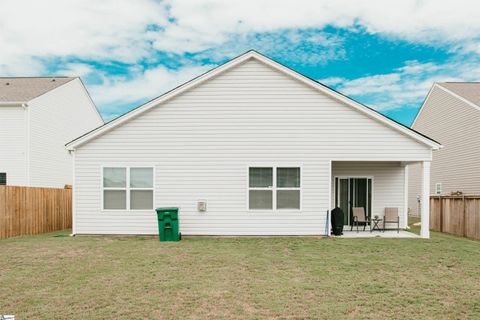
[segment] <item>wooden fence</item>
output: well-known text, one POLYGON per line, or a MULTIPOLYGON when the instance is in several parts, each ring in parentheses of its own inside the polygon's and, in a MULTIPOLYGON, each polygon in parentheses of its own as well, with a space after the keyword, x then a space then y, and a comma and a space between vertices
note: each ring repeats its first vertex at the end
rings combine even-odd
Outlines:
POLYGON ((72 192, 71 188, 60 189, 56 188, 48 188, 5 186, 0 186, 0 239, 18 236, 36 234, 71 228, 72 224, 72 192))
POLYGON ((469 238, 480 240, 480 195, 473 196, 430 196, 430 229, 437 231, 448 233, 469 238))

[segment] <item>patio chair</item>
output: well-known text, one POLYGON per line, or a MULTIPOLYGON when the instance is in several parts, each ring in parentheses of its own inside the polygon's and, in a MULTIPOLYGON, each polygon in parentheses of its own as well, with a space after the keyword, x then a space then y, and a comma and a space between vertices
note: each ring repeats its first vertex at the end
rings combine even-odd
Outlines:
POLYGON ((398 234, 400 229, 399 225, 399 221, 398 208, 387 208, 389 207, 385 208, 385 215, 383 221, 383 228, 385 232, 386 227, 386 223, 396 223, 397 225, 397 232, 398 234))
POLYGON ((365 213, 365 209, 362 207, 353 207, 352 210, 353 219, 353 223, 351 227, 351 231, 352 231, 354 226, 356 226, 357 232, 359 232, 359 225, 362 224, 363 224, 364 228, 363 229, 364 232, 367 225, 367 221, 368 223, 365 213))

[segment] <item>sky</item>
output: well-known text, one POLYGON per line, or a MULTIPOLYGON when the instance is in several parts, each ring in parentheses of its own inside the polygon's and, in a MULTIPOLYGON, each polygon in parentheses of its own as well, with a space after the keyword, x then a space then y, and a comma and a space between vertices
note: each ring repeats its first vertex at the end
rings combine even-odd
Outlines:
POLYGON ((447 81, 480 81, 480 0, 386 0, 380 1, 350 0, 240 1, 200 0, 196 1, 116 0, 0 0, 0 76, 80 76, 105 120, 108 121, 154 98, 188 80, 250 49, 254 49, 373 108, 409 126, 433 83, 447 81))

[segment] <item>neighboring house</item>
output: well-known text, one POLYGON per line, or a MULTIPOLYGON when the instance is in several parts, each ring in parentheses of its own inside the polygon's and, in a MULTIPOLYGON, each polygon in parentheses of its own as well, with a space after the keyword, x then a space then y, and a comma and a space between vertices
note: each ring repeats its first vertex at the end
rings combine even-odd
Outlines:
MULTIPOLYGON (((418 130, 437 140, 441 141, 444 147, 434 154, 431 169, 431 194, 449 194, 460 190, 464 194, 480 194, 480 83, 444 82, 446 83, 435 83, 428 94, 412 125, 413 129, 418 130)), ((410 183, 409 206, 411 214, 418 215, 420 206, 419 196, 420 192, 418 185, 420 167, 412 164, 409 168, 410 183)))
POLYGON ((80 79, 71 77, 1 77, 0 82, 0 184, 30 186, 53 187, 62 187, 66 184, 72 184, 73 175, 72 164, 72 157, 65 149, 65 143, 76 137, 97 127, 104 123, 89 95, 80 79))
MULTIPOLYGON (((351 219, 349 206, 362 206, 371 215, 383 215, 385 207, 399 207, 401 225, 405 227, 408 189, 405 172, 406 164, 417 162, 424 164, 423 177, 428 181, 432 151, 441 147, 438 143, 313 80, 302 75, 254 51, 250 51, 200 76, 67 144, 67 148, 74 153, 75 170, 73 234, 158 234, 154 207, 180 207, 180 230, 185 235, 320 235, 326 232, 327 212, 337 204, 345 209, 347 222, 351 219)), ((428 218, 422 230, 423 237, 428 237, 428 218)), ((429 190, 426 182, 423 196, 428 197, 429 190)))

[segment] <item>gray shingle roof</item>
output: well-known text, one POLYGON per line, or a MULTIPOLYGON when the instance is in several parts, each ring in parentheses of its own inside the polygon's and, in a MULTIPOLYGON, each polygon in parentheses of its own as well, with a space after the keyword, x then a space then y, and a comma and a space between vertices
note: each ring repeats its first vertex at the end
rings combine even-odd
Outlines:
POLYGON ((441 86, 449 90, 465 99, 478 106, 480 106, 480 82, 445 82, 441 83, 437 83, 441 86))
POLYGON ((76 78, 73 77, 0 77, 0 102, 26 102, 66 83, 76 78))

